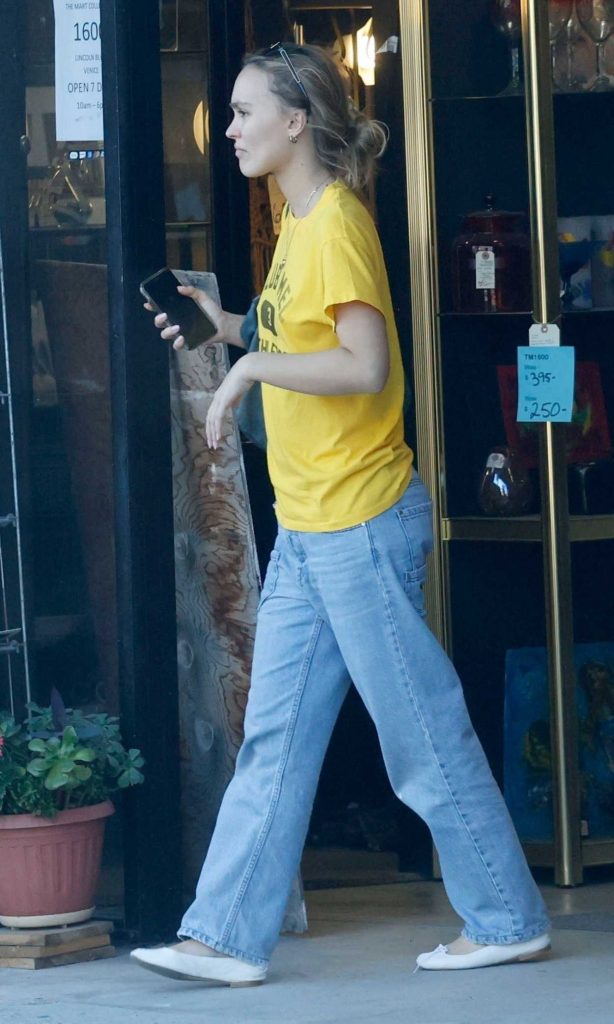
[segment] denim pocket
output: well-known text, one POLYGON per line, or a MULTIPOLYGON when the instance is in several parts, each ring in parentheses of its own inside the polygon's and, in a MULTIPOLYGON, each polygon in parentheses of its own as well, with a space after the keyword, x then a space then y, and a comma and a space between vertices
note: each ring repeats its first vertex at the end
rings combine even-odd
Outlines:
POLYGON ((433 547, 432 512, 432 505, 430 501, 418 505, 401 507, 396 513, 406 540, 409 554, 409 568, 406 572, 405 577, 408 584, 423 583, 426 573, 426 560, 433 547))
POLYGON ((260 609, 265 601, 274 594, 277 584, 279 573, 279 569, 280 553, 276 548, 271 553, 261 592, 258 610, 260 609))
POLYGON ((424 593, 424 579, 420 580, 416 580, 412 571, 406 571, 404 575, 404 589, 407 596, 410 600, 415 610, 422 619, 426 618, 425 600, 424 593))

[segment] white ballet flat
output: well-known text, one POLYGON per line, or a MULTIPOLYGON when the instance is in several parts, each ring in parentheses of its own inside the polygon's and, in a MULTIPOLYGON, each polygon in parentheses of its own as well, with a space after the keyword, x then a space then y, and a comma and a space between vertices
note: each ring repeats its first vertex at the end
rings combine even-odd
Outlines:
POLYGON ((151 948, 138 948, 132 951, 130 955, 140 966, 159 974, 179 980, 206 981, 215 981, 235 987, 263 984, 266 976, 266 968, 251 964, 233 957, 225 956, 202 956, 179 952, 167 947, 151 948))
POLYGON ((485 945, 474 951, 466 954, 450 954, 446 945, 440 945, 432 952, 420 954, 416 961, 418 967, 428 970, 445 970, 478 968, 516 962, 522 962, 540 959, 547 955, 550 948, 550 935, 545 933, 530 940, 504 945, 485 945))

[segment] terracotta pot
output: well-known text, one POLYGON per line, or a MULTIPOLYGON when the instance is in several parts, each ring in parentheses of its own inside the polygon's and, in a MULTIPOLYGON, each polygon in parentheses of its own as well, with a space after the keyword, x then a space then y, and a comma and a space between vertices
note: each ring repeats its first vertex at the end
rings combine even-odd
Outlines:
POLYGON ((114 813, 113 803, 106 801, 96 805, 60 811, 54 819, 31 815, 0 815, 0 924, 10 927, 44 927, 75 923, 88 919, 94 912, 93 900, 99 874, 106 817, 114 813))

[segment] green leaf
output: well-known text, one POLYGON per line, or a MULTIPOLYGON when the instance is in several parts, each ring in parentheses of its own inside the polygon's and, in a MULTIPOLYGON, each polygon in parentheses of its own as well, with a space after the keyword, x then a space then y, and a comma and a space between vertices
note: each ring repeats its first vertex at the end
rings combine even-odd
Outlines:
POLYGON ((61 733, 54 731, 50 709, 31 705, 29 720, 18 724, 13 717, 0 712, 0 735, 4 737, 4 757, 0 759, 0 814, 36 813, 46 816, 53 814, 61 806, 87 806, 106 798, 118 788, 122 789, 144 782, 140 769, 145 763, 140 751, 135 748, 127 750, 122 742, 118 718, 102 714, 87 714, 78 709, 66 709, 65 725, 61 733))
POLYGON ((69 782, 70 776, 61 766, 66 762, 61 762, 54 766, 48 774, 45 780, 45 788, 52 790, 57 790, 64 786, 69 782))
POLYGON ((17 724, 12 718, 2 717, 0 719, 0 735, 1 735, 8 739, 13 737, 21 732, 21 725, 17 724))
POLYGON ((87 747, 83 747, 76 750, 72 755, 73 759, 76 761, 91 762, 95 760, 96 756, 96 752, 91 748, 87 747))
POLYGON ((143 774, 136 769, 131 767, 122 772, 117 781, 119 788, 126 788, 130 786, 142 783, 144 780, 143 774))
POLYGON ((47 741, 40 739, 32 739, 28 744, 28 749, 33 752, 40 753, 47 753, 47 741))

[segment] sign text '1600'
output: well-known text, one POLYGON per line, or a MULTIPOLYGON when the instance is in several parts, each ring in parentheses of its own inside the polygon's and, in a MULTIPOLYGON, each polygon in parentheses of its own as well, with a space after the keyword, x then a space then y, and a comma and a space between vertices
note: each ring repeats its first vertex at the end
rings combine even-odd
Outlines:
POLYGON ((73 27, 75 32, 74 39, 75 42, 81 42, 96 41, 99 39, 100 31, 100 26, 98 22, 94 21, 76 22, 73 27))

